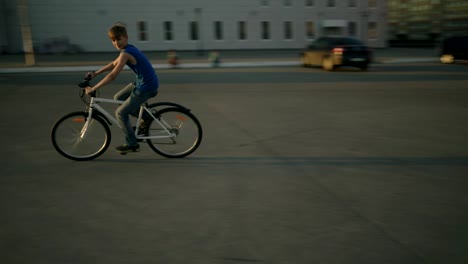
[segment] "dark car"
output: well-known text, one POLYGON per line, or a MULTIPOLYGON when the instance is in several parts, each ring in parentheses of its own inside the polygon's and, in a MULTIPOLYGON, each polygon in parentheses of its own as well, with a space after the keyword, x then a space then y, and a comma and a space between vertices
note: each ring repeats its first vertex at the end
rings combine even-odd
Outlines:
POLYGON ((370 63, 371 63, 372 53, 368 46, 364 44, 360 41, 354 38, 348 37, 321 37, 308 46, 305 51, 301 55, 301 60, 304 67, 315 65, 322 66, 324 70, 330 71, 340 66, 350 66, 357 67, 363 70, 367 70, 370 63))
POLYGON ((440 61, 443 63, 453 63, 457 60, 468 60, 468 36, 453 36, 443 40, 440 47, 440 61))

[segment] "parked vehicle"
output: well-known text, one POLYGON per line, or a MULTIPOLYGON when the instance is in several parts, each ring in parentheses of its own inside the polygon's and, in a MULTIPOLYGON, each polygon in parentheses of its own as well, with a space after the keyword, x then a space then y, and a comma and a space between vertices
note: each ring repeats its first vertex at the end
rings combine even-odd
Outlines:
POLYGON ((350 66, 357 67, 363 70, 367 70, 372 58, 372 53, 369 47, 357 39, 349 37, 323 37, 319 38, 308 46, 301 55, 301 60, 304 67, 308 67, 314 65, 322 66, 323 70, 331 71, 340 66, 350 66))
POLYGON ((468 60, 468 36, 453 36, 443 40, 440 47, 440 59, 441 63, 453 63, 457 60, 468 60))

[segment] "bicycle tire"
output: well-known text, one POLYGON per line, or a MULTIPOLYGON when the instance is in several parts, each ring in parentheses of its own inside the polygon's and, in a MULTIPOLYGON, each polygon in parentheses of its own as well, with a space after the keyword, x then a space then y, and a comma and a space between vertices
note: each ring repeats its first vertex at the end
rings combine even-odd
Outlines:
MULTIPOLYGON (((185 157, 193 153, 201 144, 203 134, 202 127, 198 119, 187 109, 175 107, 167 108, 158 111, 156 116, 160 121, 163 120, 170 125, 170 131, 176 134, 175 138, 153 139, 147 139, 146 141, 152 150, 161 155, 168 158, 180 158, 185 157)), ((167 134, 154 119, 151 119, 145 132, 146 136, 152 136, 164 134, 167 134)))
POLYGON ((91 160, 101 155, 106 151, 110 144, 111 138, 111 131, 105 120, 98 116, 93 116, 86 130, 83 130, 88 117, 88 112, 74 112, 64 116, 57 121, 52 128, 51 137, 54 148, 63 156, 72 160, 81 161, 91 160))

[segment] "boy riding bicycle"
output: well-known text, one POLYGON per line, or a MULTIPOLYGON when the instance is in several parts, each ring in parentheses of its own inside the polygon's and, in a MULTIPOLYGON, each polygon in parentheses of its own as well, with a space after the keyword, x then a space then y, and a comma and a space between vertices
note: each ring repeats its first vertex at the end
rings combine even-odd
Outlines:
POLYGON ((108 34, 115 48, 121 51, 116 59, 100 69, 86 74, 90 79, 102 73, 110 71, 106 76, 93 87, 86 87, 86 93, 90 94, 107 84, 115 80, 118 75, 124 67, 126 65, 132 69, 136 75, 136 80, 135 84, 130 84, 114 95, 114 100, 126 100, 116 109, 116 117, 125 135, 126 142, 127 143, 115 149, 123 154, 130 152, 136 152, 140 150, 139 145, 130 121, 129 115, 138 116, 140 105, 144 103, 149 99, 157 95, 159 84, 158 78, 151 64, 144 54, 134 46, 128 43, 128 36, 125 24, 117 23, 109 29, 108 34))

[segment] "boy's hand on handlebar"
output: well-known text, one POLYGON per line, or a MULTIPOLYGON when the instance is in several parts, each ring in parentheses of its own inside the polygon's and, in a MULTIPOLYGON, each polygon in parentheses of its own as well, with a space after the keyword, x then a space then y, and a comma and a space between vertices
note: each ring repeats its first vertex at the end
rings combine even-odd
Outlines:
POLYGON ((89 86, 85 88, 85 91, 87 95, 92 95, 95 91, 96 90, 92 87, 89 86))

